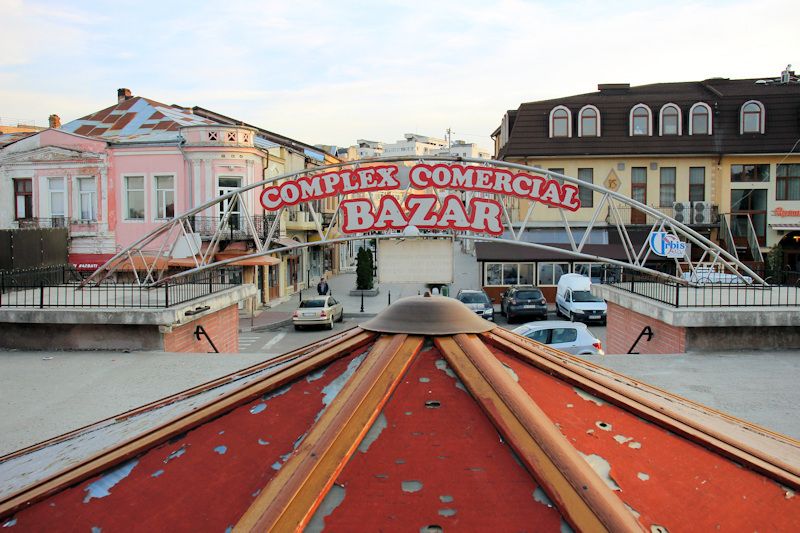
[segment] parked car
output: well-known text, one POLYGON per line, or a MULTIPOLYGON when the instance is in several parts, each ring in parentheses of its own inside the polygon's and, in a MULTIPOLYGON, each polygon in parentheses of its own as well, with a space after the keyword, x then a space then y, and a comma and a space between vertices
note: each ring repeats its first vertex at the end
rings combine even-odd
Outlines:
POLYGON ((531 317, 543 319, 547 319, 547 301, 539 288, 534 286, 519 286, 510 288, 502 294, 500 308, 500 313, 506 317, 509 324, 515 320, 521 317, 531 317))
POLYGON ((297 310, 294 311, 292 320, 296 331, 307 325, 324 325, 329 329, 333 329, 333 323, 343 321, 343 305, 330 295, 324 295, 302 300, 297 310))
POLYGON ((576 355, 604 355, 601 341, 592 335, 585 324, 558 320, 553 321, 531 322, 515 328, 513 332, 565 352, 576 355))
POLYGON ((494 307, 488 295, 482 290, 460 290, 455 298, 462 302, 469 308, 480 316, 488 320, 493 321, 494 319, 494 307))
POLYGON ((588 277, 577 274, 565 274, 559 279, 556 296, 556 313, 572 321, 578 321, 587 322, 594 321, 605 323, 607 316, 607 305, 605 301, 591 293, 591 281, 588 277))

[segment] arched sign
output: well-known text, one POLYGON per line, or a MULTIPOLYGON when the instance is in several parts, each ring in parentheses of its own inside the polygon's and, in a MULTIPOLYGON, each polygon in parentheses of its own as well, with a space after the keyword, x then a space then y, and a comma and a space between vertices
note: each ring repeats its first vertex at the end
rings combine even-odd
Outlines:
MULTIPOLYGON (((368 198, 345 199, 340 203, 344 219, 339 230, 344 234, 357 234, 371 231, 402 230, 410 226, 420 229, 469 231, 482 234, 503 235, 502 205, 494 199, 474 197, 466 205, 457 194, 448 194, 442 197, 424 194, 408 195, 402 205, 394 196, 383 196, 377 206, 368 198)), ((580 208, 577 186, 568 183, 562 184, 554 179, 526 172, 514 173, 501 169, 478 166, 418 164, 407 170, 410 187, 422 191, 433 189, 470 191, 477 193, 508 195, 574 211, 580 208)), ((301 178, 264 189, 260 196, 261 206, 270 211, 297 204, 347 194, 402 190, 403 185, 398 177, 400 170, 397 164, 331 172, 301 178)))

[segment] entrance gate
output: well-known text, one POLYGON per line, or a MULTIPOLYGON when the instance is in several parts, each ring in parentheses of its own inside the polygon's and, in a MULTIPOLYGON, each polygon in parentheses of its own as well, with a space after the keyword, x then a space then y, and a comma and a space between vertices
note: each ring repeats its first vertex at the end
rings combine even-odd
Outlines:
POLYGON ((241 260, 285 252, 311 246, 335 245, 359 239, 420 239, 445 238, 466 241, 501 242, 547 250, 591 262, 602 262, 686 283, 685 278, 697 280, 696 269, 700 263, 734 274, 742 283, 766 284, 759 276, 725 250, 682 223, 641 202, 597 184, 539 168, 500 161, 444 156, 420 157, 414 156, 346 162, 277 176, 230 191, 167 222, 118 253, 83 282, 97 284, 125 263, 142 285, 155 285, 241 260), (220 221, 209 241, 193 250, 194 267, 171 274, 166 268, 178 243, 200 243, 191 223, 195 216, 214 216, 215 211, 220 221), (282 214, 302 204, 315 226, 319 239, 291 247, 279 245, 282 214), (546 207, 555 207, 568 244, 568 249, 523 240, 526 231, 546 207), (218 247, 234 224, 253 241, 254 253, 234 259, 214 260, 218 247), (588 253, 585 247, 593 232, 617 231, 628 260, 621 260, 588 253), (641 212, 651 223, 649 237, 641 243, 631 236, 624 221, 626 210, 641 212), (676 274, 655 271, 646 264, 655 254, 673 259, 676 274), (580 207, 579 188, 588 188, 601 197, 590 207, 580 207), (249 205, 244 192, 261 189, 260 206, 249 205), (333 212, 321 213, 314 207, 335 199, 333 212), (265 226, 258 232, 253 215, 264 215, 265 226), (512 205, 521 204, 518 217, 511 219, 512 205), (577 213, 582 214, 580 231, 576 231, 577 213))

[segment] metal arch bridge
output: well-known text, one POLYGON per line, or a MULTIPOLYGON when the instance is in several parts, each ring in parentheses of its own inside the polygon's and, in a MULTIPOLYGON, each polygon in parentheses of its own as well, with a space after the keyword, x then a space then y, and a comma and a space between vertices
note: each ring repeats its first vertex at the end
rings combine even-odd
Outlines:
MULTIPOLYGON (((674 259, 677 272, 695 274, 689 279, 700 279, 697 268, 700 264, 719 268, 738 277, 741 283, 767 285, 765 281, 731 254, 689 227, 657 210, 598 184, 584 182, 572 177, 539 168, 501 161, 449 156, 404 156, 344 162, 280 175, 251 184, 219 196, 168 221, 117 253, 83 281, 82 285, 100 283, 122 266, 132 272, 137 283, 146 286, 155 286, 190 275, 241 261, 279 253, 295 249, 365 239, 432 238, 442 237, 476 241, 498 242, 551 251, 592 262, 602 262, 650 274, 662 279, 688 283, 684 278, 651 269, 645 265, 652 254, 648 242, 635 246, 624 222, 622 210, 632 208, 646 214, 653 222, 649 232, 666 232, 702 250, 700 259, 693 262, 690 258, 674 259), (591 189, 601 195, 585 227, 581 224, 582 236, 578 239, 563 209, 558 209, 560 221, 568 239, 568 249, 520 240, 540 203, 532 199, 522 222, 515 225, 511 218, 507 194, 491 193, 502 207, 504 237, 450 230, 424 232, 385 232, 379 235, 372 232, 344 235, 339 231, 341 224, 341 201, 351 195, 367 196, 375 206, 377 196, 382 196, 384 191, 361 193, 357 191, 337 196, 336 212, 327 224, 315 209, 312 200, 302 202, 313 220, 319 240, 290 246, 269 247, 278 243, 281 216, 285 206, 269 213, 275 215, 259 234, 244 197, 248 191, 337 170, 355 170, 384 163, 397 163, 409 167, 414 163, 425 164, 444 162, 512 170, 557 179, 562 182, 591 189), (613 227, 618 231, 628 261, 623 261, 586 253, 584 249, 593 230, 599 229, 608 230, 613 227), (229 259, 213 260, 220 245, 232 230, 234 214, 244 220, 245 240, 252 240, 255 249, 253 253, 229 259), (192 218, 204 212, 213 215, 218 222, 204 251, 198 244, 202 239, 192 223, 192 218), (174 259, 179 242, 188 243, 192 263, 187 270, 168 274, 169 259, 174 259), (606 224, 598 224, 603 208, 607 208, 606 224)), ((461 192, 455 189, 435 188, 439 205, 447 192, 461 192)), ((400 190, 403 201, 414 188, 409 181, 400 190)), ((189 261, 184 248, 183 261, 189 261)))

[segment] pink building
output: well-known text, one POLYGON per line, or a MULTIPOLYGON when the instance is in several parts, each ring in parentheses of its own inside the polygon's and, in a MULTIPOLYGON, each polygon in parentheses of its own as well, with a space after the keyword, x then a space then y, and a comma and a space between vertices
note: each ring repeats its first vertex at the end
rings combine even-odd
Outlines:
MULTIPOLYGON (((329 162, 331 157, 302 143, 232 121, 204 117, 190 109, 133 96, 128 89, 120 89, 115 105, 66 124, 59 129, 49 129, 21 138, 8 139, 0 154, 0 227, 64 226, 70 229, 70 261, 80 269, 93 270, 118 251, 178 214, 236 188, 262 180, 264 176, 272 176, 329 162)), ((250 273, 258 276, 265 291, 262 301, 291 292, 299 285, 306 271, 311 271, 313 258, 303 251, 305 262, 297 260, 250 273)), ((235 205, 231 240, 246 240, 244 216, 251 216, 259 232, 265 228, 265 214, 258 200, 260 189, 244 194, 243 205, 235 205)), ((212 235, 219 221, 217 208, 195 216, 195 231, 201 235, 212 235)), ((305 242, 309 228, 292 228, 290 224, 282 229, 283 237, 305 242)), ((314 265, 317 273, 325 265, 314 265)))

